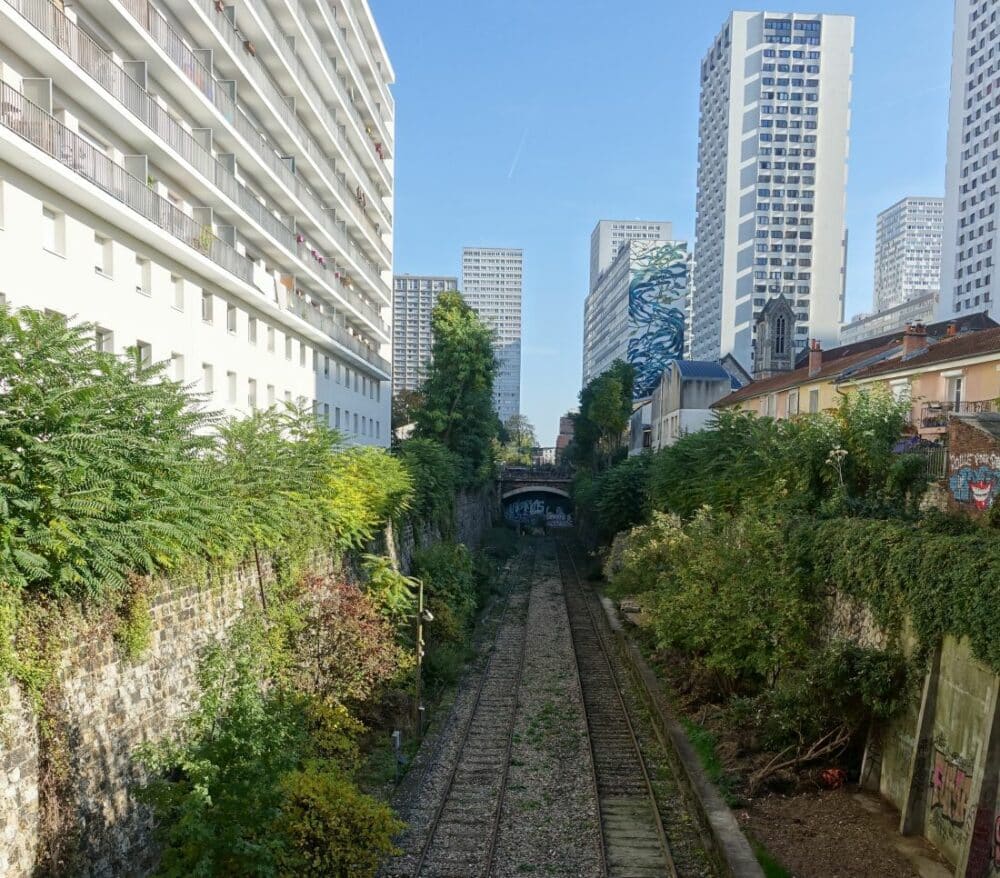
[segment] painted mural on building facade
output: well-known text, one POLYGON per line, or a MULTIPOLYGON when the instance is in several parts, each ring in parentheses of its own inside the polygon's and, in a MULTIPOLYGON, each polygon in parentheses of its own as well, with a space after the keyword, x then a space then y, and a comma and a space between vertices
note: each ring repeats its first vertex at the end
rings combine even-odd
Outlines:
POLYGON ((683 356, 685 323, 684 300, 688 290, 689 270, 688 254, 683 244, 667 243, 638 249, 632 263, 629 293, 629 318, 633 334, 629 341, 627 360, 636 369, 634 397, 640 399, 651 395, 667 363, 683 356))
POLYGON ((963 453, 952 456, 949 486, 953 499, 958 503, 969 506, 978 511, 989 510, 1000 497, 1000 454, 963 453))
POLYGON ((521 494, 503 501, 503 509, 505 520, 511 523, 519 523, 527 525, 539 525, 543 520, 547 527, 573 527, 572 500, 556 494, 541 491, 521 494))

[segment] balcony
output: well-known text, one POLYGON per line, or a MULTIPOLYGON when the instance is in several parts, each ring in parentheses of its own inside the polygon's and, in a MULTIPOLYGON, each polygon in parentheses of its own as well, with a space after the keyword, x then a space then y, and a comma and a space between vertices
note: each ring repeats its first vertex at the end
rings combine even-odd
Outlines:
POLYGON ((289 295, 286 309, 317 329, 383 372, 387 376, 391 374, 391 365, 371 347, 349 332, 346 326, 337 321, 335 317, 322 311, 315 305, 307 301, 300 295, 289 295))
MULTIPOLYGON (((215 31, 220 34, 236 57, 243 60, 253 79, 254 83, 268 100, 278 115, 288 126, 307 154, 316 161, 332 184, 337 183, 349 200, 355 197, 330 163, 325 153, 289 103, 280 86, 275 81, 258 57, 248 52, 245 45, 246 39, 218 7, 214 0, 195 0, 215 31)), ((337 143, 343 155, 350 160, 355 152, 348 142, 345 128, 337 123, 333 114, 307 75, 302 75, 297 63, 292 69, 296 72, 298 84, 316 106, 317 114, 321 109, 330 120, 320 119, 333 142, 337 143)), ((367 174, 356 173, 362 187, 368 187, 367 174)), ((127 7, 146 0, 124 0, 127 7)), ((373 190, 369 193, 375 202, 377 194, 373 190)), ((366 216, 364 220, 374 228, 374 224, 366 216)))
MULTIPOLYGON (((329 232, 344 246, 346 254, 357 262, 363 276, 385 299, 390 300, 389 288, 380 275, 380 270, 348 234, 344 223, 337 224, 331 216, 331 212, 293 170, 288 161, 261 132, 260 127, 233 99, 227 86, 216 79, 160 13, 146 0, 122 0, 123 7, 190 83, 213 105, 216 110, 236 131, 253 152, 284 186, 311 209, 311 217, 319 227, 329 232)), ((340 184, 345 191, 345 198, 350 197, 349 191, 334 171, 311 136, 307 135, 306 151, 314 160, 326 162, 326 180, 332 185, 340 184)), ((301 131, 299 120, 293 114, 285 114, 281 117, 296 130, 301 131)), ((282 98, 281 106, 288 107, 282 98)))
POLYGON ((952 414, 972 414, 998 411, 998 399, 978 401, 940 401, 928 402, 921 407, 920 424, 922 430, 946 430, 949 418, 952 414))
POLYGON ((247 284, 253 285, 253 265, 247 258, 213 234, 209 227, 201 225, 170 202, 156 194, 146 183, 134 177, 89 143, 64 126, 5 82, 0 82, 0 124, 24 139, 168 233, 187 244, 247 284))
MULTIPOLYGON (((156 194, 146 183, 133 176, 103 153, 60 123, 5 82, 0 82, 0 124, 121 203, 234 276, 259 293, 254 281, 254 264, 230 245, 215 235, 209 226, 201 225, 166 199, 156 194)), ((317 308, 306 305, 316 316, 287 307, 342 346, 384 372, 388 373, 388 364, 370 346, 363 343, 330 317, 319 320, 317 308)))

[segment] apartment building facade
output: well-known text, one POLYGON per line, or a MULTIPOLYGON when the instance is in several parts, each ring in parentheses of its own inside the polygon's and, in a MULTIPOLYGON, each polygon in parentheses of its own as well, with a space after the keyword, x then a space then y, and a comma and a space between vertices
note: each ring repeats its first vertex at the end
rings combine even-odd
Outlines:
POLYGON ((458 290, 458 281, 456 277, 436 276, 420 276, 406 274, 395 276, 393 286, 393 346, 392 353, 393 375, 393 393, 417 390, 425 379, 432 352, 431 314, 441 292, 458 290))
POLYGON ((996 111, 997 56, 1000 52, 1000 31, 997 26, 1000 9, 999 0, 955 0, 955 18, 948 134, 941 291, 937 316, 942 320, 986 310, 994 318, 1000 316, 997 269, 998 209, 998 174, 1000 170, 1000 115, 996 111))
POLYGON ((845 203, 854 29, 852 16, 762 12, 733 12, 703 59, 701 73, 698 188, 691 358, 712 361, 732 353, 744 368, 752 371, 755 319, 767 301, 783 294, 797 311, 795 347, 803 349, 809 337, 835 343, 843 317, 846 251, 845 203))
POLYGON ((308 3, 256 0, 235 8, 216 0, 83 0, 70 7, 44 0, 0 0, 0 292, 11 306, 52 310, 95 325, 95 345, 120 355, 132 348, 142 360, 168 361, 171 376, 206 394, 208 406, 234 415, 286 401, 305 406, 352 441, 380 446, 389 443, 392 225, 394 106, 389 90, 394 74, 366 1, 356 0, 308 3))
POLYGON ((523 250, 514 248, 465 247, 463 251, 462 268, 462 295, 495 334, 495 351, 498 367, 494 388, 494 407, 503 423, 520 411, 523 262, 523 250))
POLYGON ((944 198, 908 196, 877 216, 874 279, 874 304, 876 311, 883 311, 928 295, 937 296, 940 290, 944 198))

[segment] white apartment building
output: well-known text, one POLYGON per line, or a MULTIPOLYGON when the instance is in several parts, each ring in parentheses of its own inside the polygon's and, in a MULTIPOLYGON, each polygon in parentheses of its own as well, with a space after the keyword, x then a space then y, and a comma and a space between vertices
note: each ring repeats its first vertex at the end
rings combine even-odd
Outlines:
POLYGON ((12 306, 52 310, 95 325, 95 345, 121 355, 133 347, 145 361, 169 361, 169 374, 208 395, 208 406, 233 414, 288 401, 308 407, 354 442, 387 446, 390 434, 390 335, 394 111, 391 66, 366 0, 252 0, 237 7, 215 0, 81 0, 70 6, 45 0, 0 0, 0 292, 12 306))
POLYGON ((596 284, 602 275, 613 263, 624 245, 633 240, 668 241, 673 238, 673 228, 671 222, 636 220, 599 220, 591 234, 590 271, 590 280, 589 291, 593 291, 596 284))
POLYGON ((633 365, 636 371, 634 390, 637 399, 649 396, 666 364, 683 356, 686 315, 690 274, 690 261, 686 242, 632 240, 625 243, 586 299, 584 313, 583 359, 583 386, 607 370, 618 358, 633 365))
POLYGON ((495 333, 495 351, 498 363, 498 370, 494 390, 494 406, 502 422, 506 422, 511 416, 520 412, 520 393, 522 314, 523 255, 522 249, 466 247, 463 251, 462 274, 462 294, 468 303, 495 333))
POLYGON ((394 276, 393 307, 393 344, 392 355, 393 377, 393 393, 418 389, 425 379, 432 352, 432 341, 431 314, 441 292, 458 290, 458 278, 441 276, 418 276, 405 274, 394 276))
POLYGON ((973 312, 987 311, 995 319, 1000 318, 999 289, 995 262, 998 236, 998 174, 1000 167, 1000 116, 998 105, 997 81, 1000 70, 1000 30, 997 23, 1000 12, 1000 0, 955 0, 955 16, 948 140, 941 283, 938 316, 942 320, 973 312))
POLYGON ((874 305, 877 312, 893 308, 913 299, 932 295, 936 297, 940 290, 944 198, 909 196, 877 215, 874 278, 874 305))
POLYGON ((854 24, 852 16, 795 13, 733 12, 702 61, 694 293, 692 305, 692 358, 711 361, 732 353, 744 368, 752 371, 755 317, 768 300, 782 294, 794 305, 797 321, 795 347, 804 348, 809 337, 834 345, 843 317, 846 247, 845 208, 854 24))
POLYGON ((844 346, 904 330, 909 324, 920 323, 928 324, 934 322, 938 299, 936 295, 929 293, 923 296, 912 298, 898 305, 870 314, 865 314, 857 316, 842 326, 839 345, 844 346))

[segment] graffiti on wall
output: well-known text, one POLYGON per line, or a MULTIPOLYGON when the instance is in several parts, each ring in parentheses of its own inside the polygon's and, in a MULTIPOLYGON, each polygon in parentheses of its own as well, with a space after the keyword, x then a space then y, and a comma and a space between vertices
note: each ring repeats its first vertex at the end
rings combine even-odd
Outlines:
POLYGON ((969 505, 980 511, 989 510, 1000 495, 1000 455, 967 453, 953 456, 951 462, 950 492, 957 503, 969 505))
POLYGON ((685 319, 683 308, 688 289, 689 263, 686 249, 682 244, 670 243, 637 249, 632 264, 629 292, 629 321, 633 333, 629 341, 627 360, 636 369, 634 396, 638 400, 652 394, 667 363, 683 356, 685 319))
POLYGON ((997 815, 994 820, 992 847, 992 866, 994 870, 1000 871, 1000 815, 997 815))
POLYGON ((508 522, 533 525, 540 524, 543 520, 548 527, 573 527, 573 521, 571 501, 560 496, 543 492, 530 493, 532 494, 519 495, 504 502, 504 517, 508 522))
POLYGON ((931 791, 930 804, 931 814, 939 816, 945 822, 956 827, 964 826, 969 810, 972 785, 972 772, 965 761, 957 757, 950 757, 939 749, 935 749, 934 760, 931 776, 931 791))

